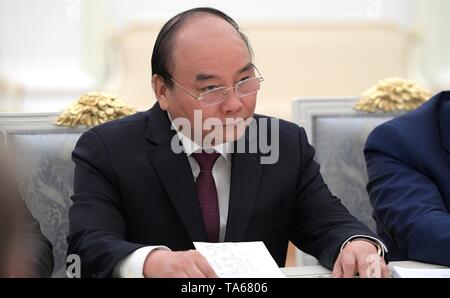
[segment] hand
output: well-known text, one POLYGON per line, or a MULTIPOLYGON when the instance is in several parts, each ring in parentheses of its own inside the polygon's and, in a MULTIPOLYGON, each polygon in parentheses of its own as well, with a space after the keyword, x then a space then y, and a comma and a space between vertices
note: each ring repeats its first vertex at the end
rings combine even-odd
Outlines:
POLYGON ((145 277, 179 278, 216 278, 218 277, 203 255, 195 250, 184 251, 178 252, 162 250, 154 250, 148 255, 144 264, 143 272, 145 277))
POLYGON ((355 240, 348 243, 340 253, 334 265, 332 276, 338 278, 353 278, 357 272, 361 278, 371 277, 374 278, 389 277, 389 270, 385 262, 378 254, 375 245, 365 241, 355 240))

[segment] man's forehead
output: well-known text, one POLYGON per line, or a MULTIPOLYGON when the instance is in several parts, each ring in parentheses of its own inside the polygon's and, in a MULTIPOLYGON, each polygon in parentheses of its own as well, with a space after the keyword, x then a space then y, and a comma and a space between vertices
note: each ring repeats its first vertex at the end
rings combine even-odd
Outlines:
POLYGON ((173 44, 173 66, 176 68, 180 67, 191 73, 196 71, 195 76, 202 74, 211 75, 211 72, 204 72, 221 66, 226 65, 233 69, 233 73, 237 72, 251 61, 251 56, 245 43, 234 27, 226 21, 216 16, 198 16, 187 24, 177 32, 173 44))
POLYGON ((210 32, 235 33, 237 33, 236 29, 226 20, 218 16, 213 15, 206 13, 200 13, 194 16, 193 16, 183 24, 179 31, 180 32, 188 33, 193 34, 199 33, 200 34, 210 32))
POLYGON ((239 43, 245 46, 245 44, 238 32, 232 25, 222 18, 208 14, 201 14, 186 21, 175 35, 173 45, 175 48, 184 46, 190 48, 194 47, 199 47, 203 44, 210 45, 215 42, 219 43, 221 41, 227 41, 239 43))

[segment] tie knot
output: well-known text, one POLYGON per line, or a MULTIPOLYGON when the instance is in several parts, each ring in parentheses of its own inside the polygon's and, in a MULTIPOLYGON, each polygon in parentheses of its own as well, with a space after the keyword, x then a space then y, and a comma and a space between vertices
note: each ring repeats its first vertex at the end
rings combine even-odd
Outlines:
POLYGON ((200 169, 203 170, 212 170, 214 164, 220 155, 218 152, 208 153, 203 151, 200 153, 193 153, 192 155, 199 165, 200 169))

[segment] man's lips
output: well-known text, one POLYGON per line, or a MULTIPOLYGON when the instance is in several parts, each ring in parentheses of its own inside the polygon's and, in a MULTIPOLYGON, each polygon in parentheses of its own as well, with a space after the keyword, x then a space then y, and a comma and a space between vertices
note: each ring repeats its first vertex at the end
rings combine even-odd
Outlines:
POLYGON ((239 126, 244 125, 248 125, 252 118, 251 117, 246 119, 245 120, 241 118, 241 119, 233 121, 234 122, 229 123, 225 122, 224 127, 239 126))
POLYGON ((240 121, 239 121, 223 125, 224 127, 237 126, 244 124, 244 121, 242 120, 240 121))

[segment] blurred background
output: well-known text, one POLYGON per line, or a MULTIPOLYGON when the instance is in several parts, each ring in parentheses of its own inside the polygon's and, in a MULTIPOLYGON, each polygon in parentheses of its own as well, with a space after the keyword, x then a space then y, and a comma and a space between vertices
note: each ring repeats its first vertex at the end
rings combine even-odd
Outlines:
POLYGON ((255 62, 266 80, 258 97, 257 112, 291 120, 291 102, 294 97, 322 97, 357 96, 386 77, 400 77, 414 80, 434 91, 450 88, 450 0, 279 0, 275 1, 247 0, 206 1, 186 0, 145 1, 139 0, 0 0, 0 112, 58 112, 87 91, 99 90, 117 94, 126 102, 142 110, 148 109, 155 101, 150 83, 151 74, 150 59, 154 40, 163 23, 178 12, 197 6, 210 6, 223 10, 236 20, 250 38, 255 54, 255 62))

